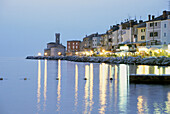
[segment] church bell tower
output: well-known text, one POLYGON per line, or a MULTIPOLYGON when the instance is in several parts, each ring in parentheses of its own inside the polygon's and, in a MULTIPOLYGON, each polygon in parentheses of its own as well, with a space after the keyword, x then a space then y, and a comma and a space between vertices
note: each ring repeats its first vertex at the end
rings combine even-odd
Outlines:
POLYGON ((60 33, 56 33, 55 35, 56 39, 56 44, 60 44, 60 33))

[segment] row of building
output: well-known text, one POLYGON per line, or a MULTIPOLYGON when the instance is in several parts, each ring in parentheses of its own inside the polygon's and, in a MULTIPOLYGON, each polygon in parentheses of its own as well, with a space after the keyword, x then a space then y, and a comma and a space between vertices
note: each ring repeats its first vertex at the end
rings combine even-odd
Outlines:
MULTIPOLYGON (((102 50, 108 51, 115 52, 123 50, 130 51, 136 51, 139 46, 153 46, 160 45, 158 46, 168 45, 170 42, 170 11, 163 11, 162 15, 156 17, 153 15, 148 15, 148 19, 147 21, 139 20, 140 21, 134 20, 129 20, 127 19, 126 21, 116 25, 110 26, 110 29, 106 31, 106 33, 101 34, 95 33, 90 35, 86 35, 83 39, 83 41, 75 40, 67 41, 67 49, 66 54, 69 55, 73 55, 77 53, 78 52, 92 51, 98 53, 102 52, 102 50)), ((52 48, 50 46, 54 44, 47 44, 47 50, 44 51, 47 52, 52 48)), ((58 54, 58 51, 56 54, 50 53, 52 54, 47 54, 50 56, 54 56, 58 54)), ((62 51, 63 55, 66 51, 62 51)), ((57 47, 55 46, 51 46, 55 48, 57 47)), ((63 49, 65 48, 64 46, 63 49)))

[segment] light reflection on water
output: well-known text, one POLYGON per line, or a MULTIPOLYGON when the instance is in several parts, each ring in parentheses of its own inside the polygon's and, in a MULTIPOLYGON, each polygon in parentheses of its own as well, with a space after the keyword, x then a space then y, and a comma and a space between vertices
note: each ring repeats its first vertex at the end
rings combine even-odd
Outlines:
POLYGON ((78 65, 76 63, 75 68, 75 104, 74 102, 75 106, 75 112, 77 110, 78 100, 78 65))
POLYGON ((41 91, 40 92, 41 86, 41 62, 42 61, 38 60, 38 84, 37 88, 38 86, 37 91, 37 111, 38 111, 42 110, 39 108, 41 107, 40 103, 41 91))
POLYGON ((99 113, 103 114, 104 112, 105 114, 106 106, 106 101, 107 103, 106 99, 107 93, 106 95, 107 89, 108 75, 108 66, 110 65, 103 63, 101 65, 100 63, 100 68, 99 73, 100 71, 99 79, 100 83, 99 81, 99 86, 100 90, 99 88, 100 93, 99 91, 100 106, 99 113))
MULTIPOLYGON (((75 73, 74 74, 74 107, 72 111, 74 114, 74 112, 78 113, 82 110, 84 114, 95 112, 97 112, 101 114, 106 113, 108 112, 109 108, 114 108, 114 112, 117 113, 127 113, 131 111, 128 108, 129 99, 130 91, 129 81, 128 83, 129 77, 127 76, 131 73, 142 74, 157 74, 157 75, 170 73, 169 72, 169 67, 147 66, 148 65, 130 66, 122 64, 118 65, 112 65, 106 64, 104 63, 95 65, 95 70, 97 69, 97 73, 96 70, 94 73, 94 64, 92 63, 82 65, 85 67, 83 71, 83 67, 79 65, 81 64, 75 63, 73 62, 74 66, 73 69, 75 73), (79 88, 81 89, 81 87, 79 87, 79 83, 82 83, 83 81, 79 74, 83 72, 84 70, 84 77, 88 80, 85 81, 84 90, 84 96, 83 98, 83 93, 80 93, 79 88), (98 96, 97 94, 97 90, 93 90, 95 85, 94 80, 98 80, 98 96), (83 101, 84 106, 79 106, 81 98, 83 101), (112 82, 108 79, 113 78, 112 82), (98 109, 97 110, 94 108, 98 107, 98 109), (94 98, 94 96, 99 98, 94 98), (98 106, 94 105, 98 104, 98 106), (95 91, 95 96, 94 94, 95 91)), ((61 78, 62 73, 61 64, 62 60, 58 60, 57 63, 58 66, 56 70, 57 70, 57 78, 60 80, 57 80, 57 95, 56 108, 57 106, 56 112, 64 112, 62 108, 65 106, 61 103, 63 99, 62 100, 61 86, 65 83, 61 83, 64 78, 61 78)), ((136 97, 137 102, 136 103, 136 111, 134 111, 134 112, 142 114, 143 113, 149 113, 148 103, 147 98, 142 95, 140 95, 136 97)), ((41 62, 39 59, 38 64, 38 75, 37 102, 37 111, 40 111, 41 103, 40 104, 41 90, 41 62)), ((47 89, 47 60, 45 60, 44 63, 44 102, 43 107, 44 105, 43 111, 47 110, 46 109, 47 89)), ((170 101, 170 92, 168 92, 168 96, 167 97, 168 101, 165 101, 165 107, 163 112, 169 113, 170 111, 169 107, 170 101)), ((162 109, 160 109, 160 105, 158 103, 154 102, 153 104, 153 108, 152 112, 158 113, 162 113, 162 109)))
POLYGON ((43 104, 44 107, 43 109, 45 112, 46 108, 46 104, 47 94, 46 96, 47 92, 47 60, 45 60, 44 63, 45 64, 44 67, 44 106, 43 104))
POLYGON ((170 74, 170 67, 156 66, 141 65, 140 65, 138 66, 137 67, 137 74, 154 74, 159 75, 166 74, 170 74))
MULTIPOLYGON (((9 110, 9 114, 11 114, 19 107, 18 113, 30 114, 31 113, 43 114, 56 113, 67 113, 71 114, 82 113, 86 114, 89 113, 98 113, 102 114, 107 113, 129 113, 127 114, 137 113, 141 114, 146 113, 170 113, 170 85, 162 85, 134 84, 129 84, 129 79, 128 75, 131 74, 170 74, 170 67, 164 67, 141 65, 136 66, 132 65, 126 65, 122 64, 118 65, 101 63, 103 64, 95 63, 81 63, 65 61, 57 60, 59 61, 46 61, 39 60, 33 62, 29 67, 29 69, 31 65, 33 69, 38 69, 29 76, 30 80, 24 81, 19 80, 15 79, 16 83, 11 86, 13 87, 8 86, 14 81, 8 76, 8 80, 0 82, 1 83, 0 90, 1 97, 0 100, 1 101, 0 106, 5 110, 9 110), (26 112, 22 102, 23 100, 28 109, 26 112), (15 91, 12 95, 10 91, 15 90, 15 91), (17 102, 12 99, 9 98, 15 98, 17 102), (86 76, 87 80, 83 80, 86 76), (57 77, 60 80, 56 80, 57 77), (111 77, 114 80, 110 80, 111 77)), ((1 67, 0 72, 3 72, 1 67)), ((22 68, 25 69, 22 66, 21 71, 22 73, 22 68)), ((28 64, 31 61, 27 61, 28 64)))
POLYGON ((61 91, 61 60, 58 60, 58 77, 59 81, 58 79, 57 93, 57 106, 56 104, 57 107, 57 111, 56 109, 57 112, 60 111, 60 105, 61 91))

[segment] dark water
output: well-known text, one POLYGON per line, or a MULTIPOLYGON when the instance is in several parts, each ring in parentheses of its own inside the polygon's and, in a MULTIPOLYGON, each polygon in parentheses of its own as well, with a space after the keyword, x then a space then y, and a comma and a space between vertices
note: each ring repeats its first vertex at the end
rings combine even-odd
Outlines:
POLYGON ((4 81, 0 81, 0 114, 59 114, 80 114, 84 113, 101 114, 107 113, 108 114, 116 114, 120 113, 127 114, 146 113, 153 114, 170 113, 170 85, 165 85, 133 84, 129 84, 128 79, 128 75, 133 73, 142 74, 170 74, 170 67, 144 66, 146 65, 136 66, 120 65, 116 65, 93 63, 81 63, 65 61, 49 61, 31 60, 27 60, 19 58, 0 58, 0 77, 4 77, 4 81), (108 80, 113 77, 112 81, 108 80), (83 80, 86 76, 87 80, 83 80), (24 80, 25 77, 28 80, 24 80), (60 80, 56 80, 57 77, 60 80))

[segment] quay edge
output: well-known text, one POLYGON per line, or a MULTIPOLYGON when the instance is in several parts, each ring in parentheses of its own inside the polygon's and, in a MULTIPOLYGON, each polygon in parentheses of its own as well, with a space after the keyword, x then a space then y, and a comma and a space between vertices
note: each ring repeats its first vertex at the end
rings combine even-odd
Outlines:
POLYGON ((84 57, 74 56, 47 56, 49 57, 45 56, 27 56, 26 59, 39 59, 56 60, 60 60, 58 59, 63 60, 79 62, 87 62, 98 63, 102 63, 119 64, 125 64, 142 65, 151 65, 166 66, 170 66, 170 58, 168 57, 163 56, 159 57, 155 57, 143 58, 141 56, 133 57, 129 56, 121 57, 86 57, 82 56, 84 57))

